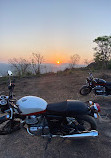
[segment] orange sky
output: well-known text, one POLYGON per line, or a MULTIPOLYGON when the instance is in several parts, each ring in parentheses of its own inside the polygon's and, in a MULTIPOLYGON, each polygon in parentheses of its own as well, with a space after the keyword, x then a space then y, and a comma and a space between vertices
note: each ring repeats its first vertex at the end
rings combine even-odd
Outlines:
POLYGON ((43 52, 41 51, 32 50, 32 51, 27 50, 23 52, 19 50, 13 51, 15 50, 10 51, 11 50, 7 51, 4 51, 4 53, 1 57, 0 55, 0 62, 8 62, 9 59, 16 58, 24 58, 28 60, 31 60, 32 56, 32 53, 40 53, 44 58, 44 62, 47 63, 57 63, 57 61, 60 61, 60 63, 69 63, 70 61, 70 57, 75 54, 78 54, 80 57, 79 63, 77 64, 84 64, 84 60, 86 59, 91 60, 93 59, 93 52, 89 53, 83 52, 79 52, 75 51, 74 53, 70 51, 69 52, 64 50, 50 50, 49 52, 49 50, 45 52, 44 50, 43 52))
POLYGON ((43 55, 46 63, 56 63, 58 59, 62 63, 68 63, 72 55, 77 54, 80 56, 79 64, 84 64, 84 59, 91 60, 93 59, 94 49, 93 51, 94 45, 93 40, 99 36, 109 35, 111 31, 111 23, 110 19, 111 11, 111 1, 106 2, 105 0, 101 2, 101 8, 99 1, 94 0, 92 1, 75 1, 73 0, 69 2, 68 0, 54 1, 50 0, 44 1, 37 1, 33 0, 27 2, 22 0, 16 1, 12 0, 10 1, 0 1, 0 58, 0 62, 8 62, 9 59, 14 58, 24 58, 30 60, 32 53, 39 53, 43 55))

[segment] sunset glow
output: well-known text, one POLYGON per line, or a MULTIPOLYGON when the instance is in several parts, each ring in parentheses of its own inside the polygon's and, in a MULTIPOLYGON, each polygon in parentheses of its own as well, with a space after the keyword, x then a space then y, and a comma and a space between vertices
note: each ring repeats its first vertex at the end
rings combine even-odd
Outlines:
POLYGON ((60 64, 60 61, 59 60, 55 63, 60 64))
POLYGON ((66 0, 56 1, 47 0, 49 1, 37 1, 33 0, 28 2, 21 0, 17 1, 13 0, 10 1, 6 0, 7 1, 0 0, 0 12, 2 16, 0 18, 0 62, 8 62, 9 59, 15 58, 19 59, 20 58, 24 58, 28 60, 32 59, 32 53, 40 53, 44 58, 46 63, 52 63, 58 65, 65 63, 69 63, 70 59, 74 54, 79 54, 80 58, 79 64, 84 64, 84 60, 87 59, 89 61, 93 59, 95 43, 92 41, 99 36, 105 35, 109 35, 111 31, 111 23, 110 19, 111 11, 111 1, 106 2, 105 0, 102 0, 100 8, 100 2, 95 0, 91 1, 83 1, 81 0, 77 1, 71 0, 70 3, 66 0), (103 25, 103 23, 107 24, 109 25, 103 25))

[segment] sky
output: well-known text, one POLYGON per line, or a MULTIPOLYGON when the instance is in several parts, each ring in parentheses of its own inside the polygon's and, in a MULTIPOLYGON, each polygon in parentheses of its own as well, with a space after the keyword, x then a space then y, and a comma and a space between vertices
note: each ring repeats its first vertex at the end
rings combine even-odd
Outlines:
POLYGON ((54 63, 59 60, 62 63, 68 63, 72 55, 77 54, 81 57, 80 60, 80 64, 83 64, 85 59, 89 61, 93 59, 94 50, 92 49, 96 46, 93 41, 93 40, 99 36, 107 35, 107 36, 111 35, 111 0, 0 0, 0 62, 8 62, 9 59, 16 58, 24 58, 28 60, 31 59, 32 53, 40 53, 44 58, 46 63, 54 63))

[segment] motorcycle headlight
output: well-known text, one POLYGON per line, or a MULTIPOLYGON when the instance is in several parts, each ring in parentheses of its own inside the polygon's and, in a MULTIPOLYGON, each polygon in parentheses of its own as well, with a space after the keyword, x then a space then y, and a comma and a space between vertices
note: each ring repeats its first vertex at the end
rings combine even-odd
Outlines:
POLYGON ((1 100, 0 103, 0 105, 6 105, 7 103, 7 101, 5 100, 1 100))

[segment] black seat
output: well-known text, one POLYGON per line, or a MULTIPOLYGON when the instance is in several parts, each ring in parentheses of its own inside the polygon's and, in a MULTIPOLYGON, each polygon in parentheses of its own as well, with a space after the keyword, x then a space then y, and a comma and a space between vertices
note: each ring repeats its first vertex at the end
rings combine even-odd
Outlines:
POLYGON ((83 115, 88 114, 89 110, 88 106, 84 103, 80 101, 76 100, 67 100, 67 101, 56 103, 48 104, 47 109, 47 114, 52 115, 59 115, 70 116, 79 115, 83 115))
POLYGON ((58 114, 63 115, 66 113, 67 109, 67 101, 63 101, 65 102, 52 103, 47 105, 47 110, 46 110, 48 114, 51 114, 54 115, 52 114, 56 115, 54 114, 60 115, 58 114))

